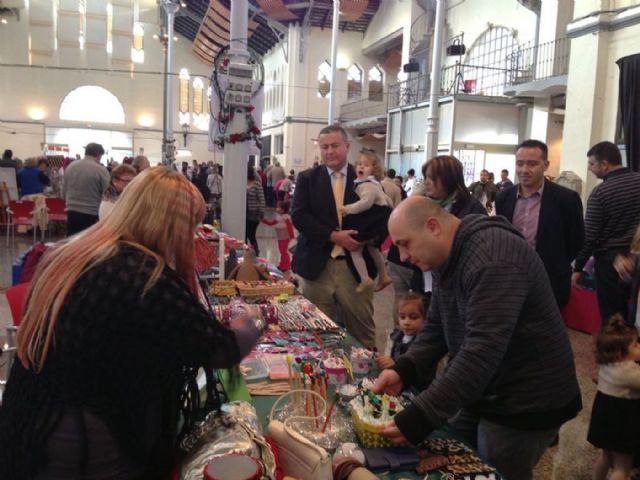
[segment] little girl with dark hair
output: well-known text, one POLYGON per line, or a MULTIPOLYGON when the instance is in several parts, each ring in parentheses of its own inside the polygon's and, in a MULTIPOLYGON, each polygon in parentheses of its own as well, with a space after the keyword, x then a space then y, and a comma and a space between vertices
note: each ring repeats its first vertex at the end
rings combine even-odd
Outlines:
POLYGON ((638 334, 635 328, 626 325, 621 315, 614 315, 598 334, 595 343, 596 362, 600 365, 598 380, 598 390, 594 402, 588 436, 588 441, 596 447, 602 449, 601 457, 594 464, 593 480, 605 480, 609 471, 611 480, 624 480, 628 478, 633 464, 633 452, 637 451, 640 445, 637 427, 640 422, 640 366, 636 362, 640 361, 640 346, 638 342, 638 334))

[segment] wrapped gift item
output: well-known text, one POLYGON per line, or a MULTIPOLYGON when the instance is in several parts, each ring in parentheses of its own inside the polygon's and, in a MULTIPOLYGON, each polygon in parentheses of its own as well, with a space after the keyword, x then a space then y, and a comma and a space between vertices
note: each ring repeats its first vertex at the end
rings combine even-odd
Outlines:
POLYGON ((364 348, 353 347, 351 353, 350 360, 353 370, 354 374, 368 374, 371 369, 374 354, 371 350, 364 348))

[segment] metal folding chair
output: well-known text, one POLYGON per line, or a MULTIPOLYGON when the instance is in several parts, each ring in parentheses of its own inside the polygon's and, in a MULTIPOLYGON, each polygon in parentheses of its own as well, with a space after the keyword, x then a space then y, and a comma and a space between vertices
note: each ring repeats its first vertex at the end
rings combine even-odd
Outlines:
POLYGON ((33 227, 33 241, 35 244, 36 238, 36 231, 37 227, 34 221, 35 205, 34 201, 22 200, 10 200, 6 210, 8 215, 8 222, 6 243, 9 245, 9 233, 11 229, 12 240, 15 240, 15 229, 16 225, 27 225, 33 227))

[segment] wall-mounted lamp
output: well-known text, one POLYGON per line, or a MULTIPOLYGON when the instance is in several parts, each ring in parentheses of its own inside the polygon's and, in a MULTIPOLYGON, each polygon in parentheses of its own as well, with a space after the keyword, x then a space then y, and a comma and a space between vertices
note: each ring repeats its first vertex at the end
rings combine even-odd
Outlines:
POLYGON ((144 28, 142 24, 136 21, 133 28, 133 38, 131 52, 131 58, 134 63, 144 63, 144 28))
POLYGON ((31 119, 36 121, 41 120, 45 118, 45 112, 42 108, 38 107, 33 107, 29 109, 28 114, 31 119))
POLYGON ((189 100, 190 74, 186 68, 181 68, 179 76, 179 122, 183 130, 184 144, 186 147, 187 134, 188 134, 191 121, 189 109, 189 100))
POLYGON ((140 114, 138 118, 138 124, 143 127, 148 128, 153 126, 154 122, 154 120, 152 116, 147 114, 140 114))

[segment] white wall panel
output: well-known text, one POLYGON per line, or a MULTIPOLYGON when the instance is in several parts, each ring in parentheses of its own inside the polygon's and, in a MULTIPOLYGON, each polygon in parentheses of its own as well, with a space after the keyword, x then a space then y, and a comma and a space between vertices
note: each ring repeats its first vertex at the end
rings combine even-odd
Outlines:
POLYGON ((132 37, 123 35, 113 35, 112 39, 113 41, 113 46, 112 59, 131 60, 131 55, 132 37))
POLYGON ((60 14, 58 17, 58 39, 61 44, 65 42, 79 46, 80 24, 80 19, 79 15, 72 15, 60 14))
POLYGON ((113 32, 132 33, 133 25, 133 10, 130 8, 118 6, 115 3, 113 6, 113 32))
MULTIPOLYGON (((80 4, 79 0, 58 0, 58 9, 61 10, 65 10, 79 12, 79 4, 80 4)), ((34 3, 36 2, 31 2, 34 3)))
POLYGON ((37 26, 33 25, 30 27, 31 37, 31 48, 32 52, 53 52, 54 34, 52 26, 37 26))
POLYGON ((105 46, 107 39, 107 29, 106 16, 100 18, 91 18, 87 17, 86 22, 86 30, 85 35, 87 44, 91 43, 98 44, 105 46))
POLYGON ((88 44, 85 51, 86 64, 88 67, 103 68, 108 62, 108 55, 104 46, 99 46, 97 45, 94 47, 95 44, 88 44))
POLYGON ((53 7, 52 3, 48 2, 31 2, 29 10, 29 22, 32 24, 46 24, 53 25, 53 19, 52 21, 53 11, 53 7))
POLYGON ((11 122, 3 122, 0 129, 0 144, 5 148, 13 149, 14 157, 24 159, 41 154, 40 143, 44 141, 44 125, 40 124, 11 122))
POLYGON ((108 2, 104 0, 86 0, 86 11, 87 15, 106 15, 106 5, 108 2))
POLYGON ((59 59, 59 63, 67 67, 74 67, 79 68, 84 66, 85 62, 85 51, 80 50, 78 41, 76 37, 76 41, 75 45, 66 46, 61 43, 58 50, 59 59))
POLYGON ((518 138, 519 113, 516 105, 505 105, 484 103, 466 102, 456 102, 456 113, 455 142, 492 144, 497 145, 518 145, 518 138))

